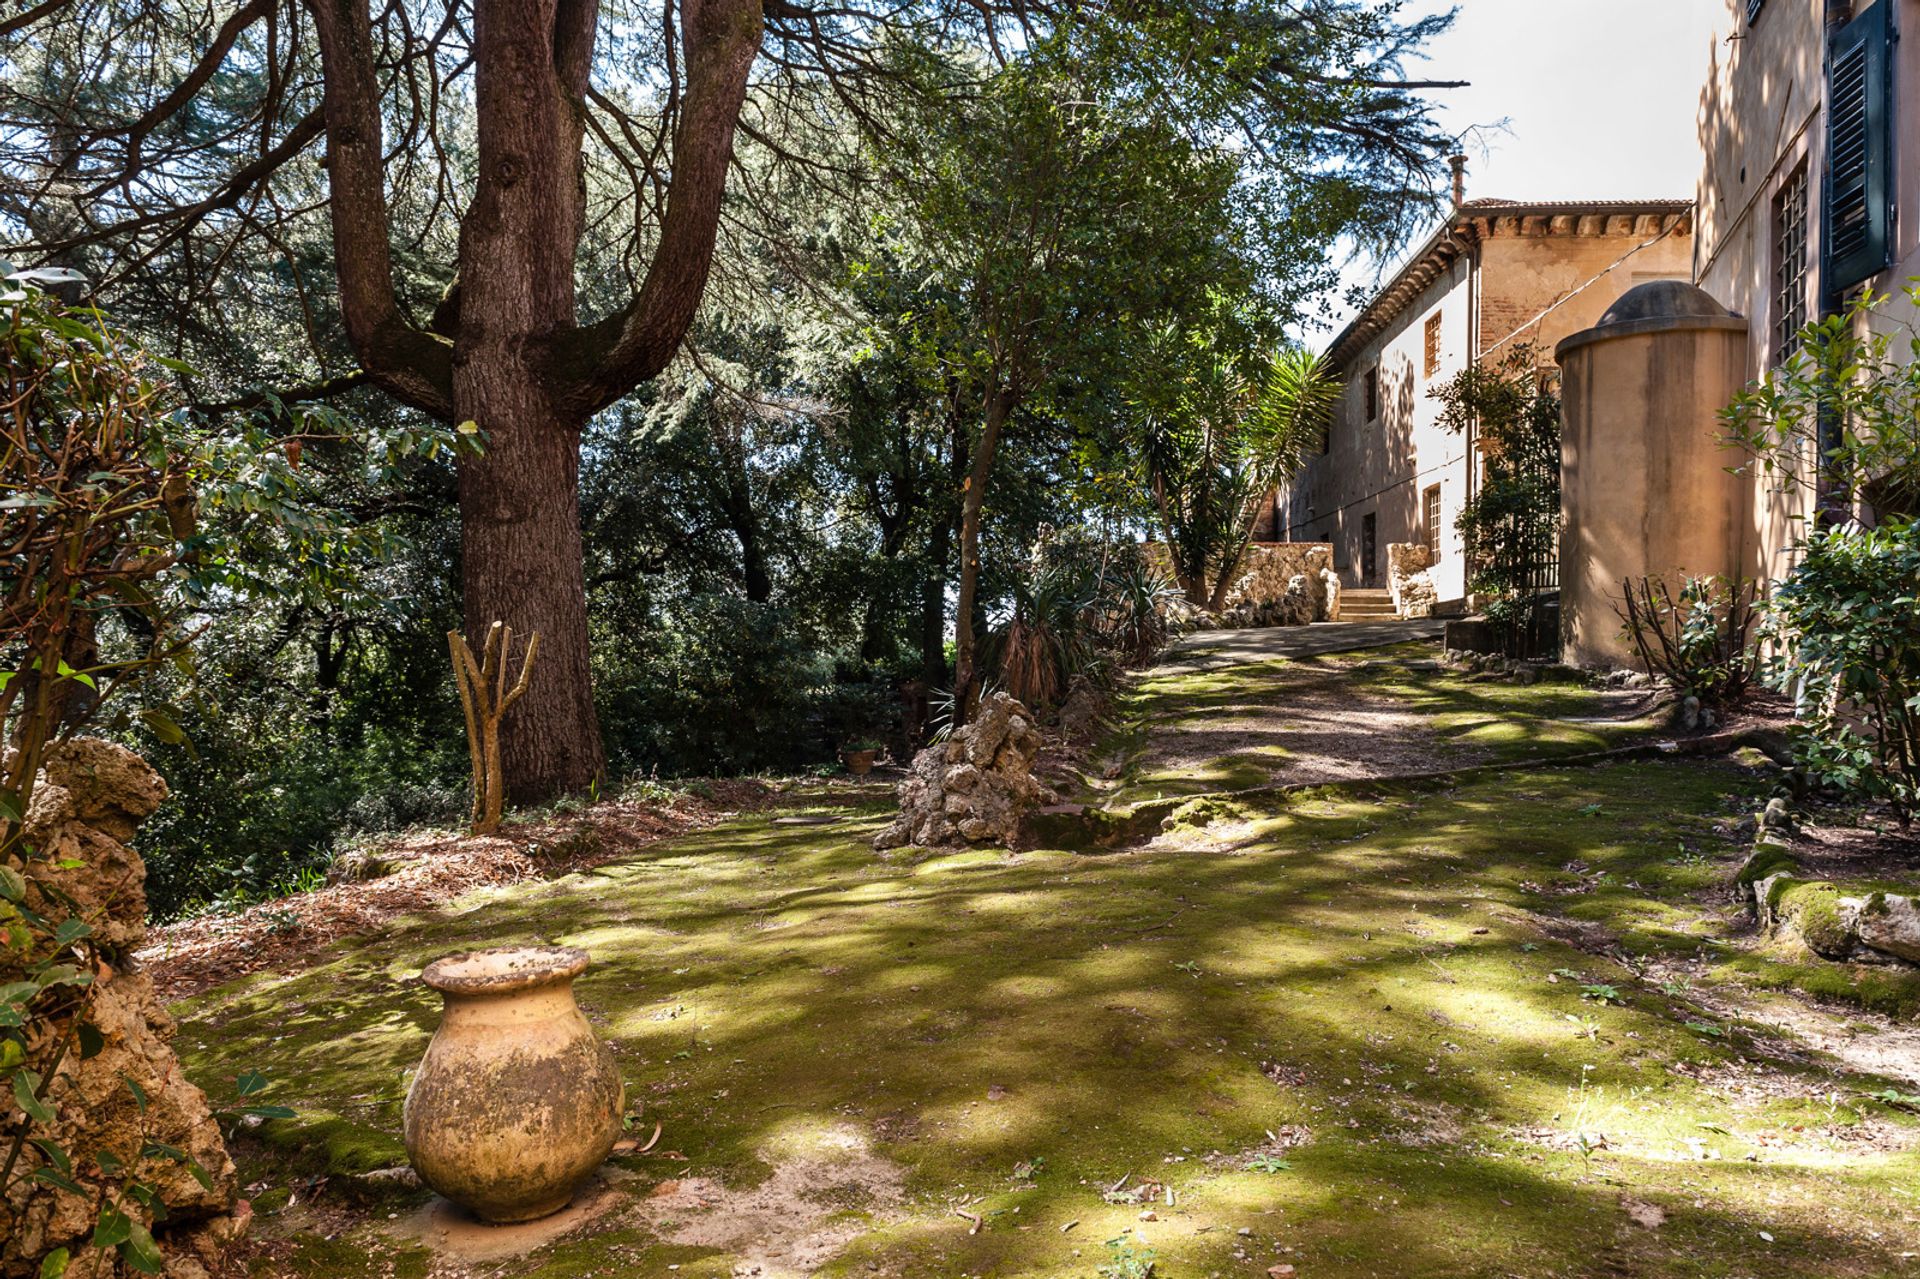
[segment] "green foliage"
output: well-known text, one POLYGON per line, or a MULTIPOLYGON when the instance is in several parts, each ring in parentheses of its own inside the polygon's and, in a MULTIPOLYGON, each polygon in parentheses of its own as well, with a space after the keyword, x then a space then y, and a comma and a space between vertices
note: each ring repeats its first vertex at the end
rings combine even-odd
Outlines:
MULTIPOLYGON (((1764 478, 1804 510, 1817 508, 1824 518, 1798 542, 1796 566, 1773 594, 1763 632, 1777 654, 1766 673, 1771 685, 1794 696, 1798 716, 1795 756, 1813 781, 1848 796, 1885 801, 1905 826, 1920 800, 1920 538, 1911 517, 1920 511, 1920 331, 1887 311, 1891 297, 1865 289, 1844 311, 1806 326, 1792 355, 1734 400, 1722 416, 1728 443, 1748 454, 1739 471, 1764 478), (1846 519, 1855 510, 1874 512, 1882 526, 1868 529, 1846 519)), ((1920 281, 1904 289, 1908 302, 1920 303, 1920 281)))
POLYGON ((1150 335, 1131 381, 1130 406, 1137 417, 1140 480, 1151 493, 1185 598, 1198 607, 1219 610, 1250 538, 1259 503, 1273 487, 1295 471, 1322 436, 1341 388, 1313 353, 1296 347, 1264 353, 1245 345, 1256 325, 1245 315, 1218 308, 1210 320, 1186 329, 1170 324, 1150 335))
POLYGON ((1485 598, 1486 616, 1500 624, 1506 653, 1521 656, 1535 644, 1545 570, 1557 560, 1560 510, 1560 402, 1531 346, 1519 345, 1495 365, 1471 364, 1430 394, 1442 402, 1441 425, 1457 434, 1471 434, 1485 460, 1484 479, 1456 520, 1468 566, 1468 590, 1485 598))
POLYGON ((1665 676, 1677 689, 1712 705, 1731 706, 1742 700, 1759 671, 1759 651, 1754 632, 1756 586, 1750 581, 1717 576, 1687 577, 1676 596, 1658 575, 1627 580, 1623 585, 1623 603, 1616 607, 1623 621, 1623 631, 1649 673, 1665 676))
POLYGON ((1104 642, 1125 665, 1144 665, 1165 645, 1168 635, 1166 608, 1178 595, 1178 587, 1142 555, 1135 553, 1115 557, 1104 569, 1103 590, 1095 605, 1102 610, 1095 625, 1104 642))
POLYGON ((873 703, 888 694, 867 681, 836 683, 833 660, 805 640, 788 609, 720 593, 691 598, 640 649, 619 651, 622 660, 602 677, 605 701, 613 708, 612 759, 627 772, 653 766, 670 776, 702 772, 735 773, 792 768, 833 757, 835 737, 871 736, 882 713, 873 703))
MULTIPOLYGON (((1845 309, 1804 327, 1793 354, 1740 394, 1721 415, 1727 442, 1748 455, 1737 472, 1762 477, 1776 489, 1834 513, 1866 505, 1885 515, 1920 516, 1920 330, 1887 309, 1892 297, 1867 289, 1856 295, 1845 309)), ((1902 289, 1907 302, 1920 306, 1920 280, 1902 289)))
POLYGON ((1123 1236, 1108 1240, 1109 1260, 1098 1267, 1096 1273, 1103 1279, 1155 1279, 1157 1258, 1153 1250, 1123 1236))
POLYGON ((1872 529, 1855 526, 1815 530, 1803 541, 1799 563, 1774 592, 1765 628, 1779 655, 1766 672, 1770 684, 1794 696, 1800 720, 1796 735, 1797 760, 1816 782, 1850 796, 1886 801, 1904 826, 1920 804, 1920 524, 1903 521, 1872 529))
MULTIPOLYGON (((358 537, 329 527, 303 507, 301 485, 282 481, 251 427, 211 427, 168 412, 170 389, 155 362, 122 344, 97 311, 70 311, 34 287, 48 272, 9 273, 0 353, 6 381, 5 418, 0 423, 0 536, 11 576, 0 614, 0 726, 12 746, 0 792, 0 1078, 14 1103, 0 1135, 0 1214, 16 1211, 18 1182, 29 1181, 86 1199, 96 1223, 86 1248, 116 1254, 118 1264, 138 1273, 161 1274, 165 1264, 147 1227, 167 1211, 143 1173, 155 1158, 187 1163, 196 1180, 210 1186, 209 1174, 180 1151, 146 1136, 131 1163, 108 1151, 69 1151, 53 1138, 65 1099, 50 1087, 68 1061, 97 1056, 106 1043, 93 1011, 94 975, 132 962, 96 937, 98 903, 81 903, 57 884, 58 872, 79 867, 32 843, 24 820, 48 747, 99 717, 104 700, 164 668, 190 673, 190 630, 197 610, 216 597, 243 601, 256 591, 338 590, 358 537), (84 1188, 75 1173, 77 1157, 91 1163, 84 1188)), ((184 741, 183 731, 160 706, 147 705, 138 721, 161 737, 184 741)), ((42 1273, 64 1274, 71 1250, 49 1250, 42 1273)), ((124 1081, 144 1121, 150 1100, 130 1077, 124 1081)))
POLYGON ((987 667, 996 672, 1003 690, 1038 713, 1058 704, 1073 678, 1097 674, 1099 659, 1092 622, 1101 584, 1098 570, 1071 559, 1040 563, 1028 580, 1017 587, 1013 607, 1004 621, 988 633, 982 652, 987 667))
POLYGON ((999 687, 1041 714, 1059 704, 1080 679, 1104 686, 1119 666, 1148 662, 1166 640, 1164 607, 1176 590, 1130 543, 1116 548, 1075 532, 1053 532, 1033 550, 1029 575, 1014 584, 1014 603, 1005 618, 988 633, 982 654, 999 687))

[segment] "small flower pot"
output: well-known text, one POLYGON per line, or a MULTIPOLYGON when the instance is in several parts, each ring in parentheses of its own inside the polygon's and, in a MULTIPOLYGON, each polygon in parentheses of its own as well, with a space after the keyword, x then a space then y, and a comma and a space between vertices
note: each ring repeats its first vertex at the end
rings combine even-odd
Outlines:
POLYGON ((560 1210, 607 1157, 622 1128, 625 1090, 615 1061, 576 1006, 571 983, 588 967, 588 953, 574 947, 509 947, 448 956, 427 966, 421 980, 444 996, 444 1013, 406 1098, 403 1123, 408 1157, 424 1184, 488 1222, 530 1221, 560 1210))
POLYGON ((872 771, 878 752, 874 750, 850 750, 845 752, 843 758, 849 773, 858 776, 864 776, 872 771))

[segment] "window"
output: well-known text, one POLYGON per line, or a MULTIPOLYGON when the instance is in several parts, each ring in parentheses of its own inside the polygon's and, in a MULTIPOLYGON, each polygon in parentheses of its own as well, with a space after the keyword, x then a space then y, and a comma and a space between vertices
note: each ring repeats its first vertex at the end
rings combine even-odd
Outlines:
POLYGON ((1424 376, 1429 379, 1435 376, 1439 369, 1441 352, 1441 314, 1437 311, 1425 321, 1424 342, 1424 376))
POLYGON ((1367 370, 1363 377, 1363 395, 1364 421, 1370 423, 1379 418, 1379 370, 1376 364, 1367 370))
POLYGON ((1764 6, 1765 0, 1746 0, 1746 14, 1749 25, 1757 20, 1764 6))
POLYGON ((1430 563, 1437 564, 1441 558, 1440 524, 1441 520, 1441 486, 1433 485, 1424 490, 1422 497, 1423 524, 1425 543, 1429 552, 1430 563))
POLYGON ((1798 348, 1800 332, 1807 322, 1807 300, 1809 265, 1807 251, 1808 176, 1804 163, 1780 189, 1773 206, 1774 226, 1773 331, 1775 363, 1784 362, 1798 348))
POLYGON ((1857 285, 1883 270, 1888 263, 1892 217, 1892 118, 1890 108, 1889 50, 1893 34, 1889 17, 1894 0, 1878 0, 1833 37, 1829 52, 1827 90, 1827 168, 1823 202, 1827 283, 1836 292, 1857 285))
POLYGON ((1370 585, 1376 581, 1378 573, 1377 536, 1377 522, 1375 513, 1367 513, 1362 518, 1362 545, 1361 552, 1363 580, 1370 585))

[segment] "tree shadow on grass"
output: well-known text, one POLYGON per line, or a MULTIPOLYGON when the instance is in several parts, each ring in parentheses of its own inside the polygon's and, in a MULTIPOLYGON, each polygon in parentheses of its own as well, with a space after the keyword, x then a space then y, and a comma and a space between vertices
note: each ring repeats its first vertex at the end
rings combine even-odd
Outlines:
MULTIPOLYGON (((876 1212, 836 1265, 853 1274, 1089 1274, 1124 1230, 1176 1277, 1297 1263, 1303 1275, 1893 1274, 1920 1238, 1897 1184, 1920 1169, 1904 1136, 1867 1152, 1785 1122, 1834 1079, 1783 1073, 1778 1114, 1701 1083, 1751 1052, 1737 1030, 1703 1036, 1698 1009, 1538 927, 1565 903, 1541 884, 1644 877, 1671 851, 1675 814, 1706 810, 1750 783, 1733 770, 1664 762, 1272 801, 1231 851, 1142 850, 1095 860, 1061 852, 936 854, 882 861, 865 846, 875 820, 797 830, 752 817, 547 886, 494 893, 463 911, 353 946, 335 962, 290 980, 248 983, 186 1004, 181 1037, 196 1079, 247 1066, 280 1078, 276 1099, 377 1131, 397 1132, 399 1100, 438 1013, 412 976, 435 953, 533 938, 587 945, 596 961, 577 990, 663 1135, 657 1151, 625 1161, 643 1180, 696 1175, 752 1185, 809 1132, 850 1129, 907 1172, 906 1203, 876 1212), (1173 1203, 1109 1203, 1102 1192, 1124 1176, 1172 1187, 1173 1203), (1635 1224, 1627 1200, 1667 1214, 1656 1230, 1635 1224), (1248 1167, 1263 1150, 1288 1168, 1248 1167), (1702 1134, 1726 1150, 1700 1159, 1702 1134)), ((582 1273, 603 1241, 588 1236, 551 1252, 544 1273, 582 1273)), ((1599 922, 1621 936, 1654 898, 1620 892, 1599 922)), ((679 1260, 683 1276, 731 1271, 718 1253, 679 1260)), ((663 1267, 665 1256, 614 1219, 604 1228, 663 1267)), ((1898 1135, 1913 1131, 1891 1111, 1874 1121, 1898 1135)))

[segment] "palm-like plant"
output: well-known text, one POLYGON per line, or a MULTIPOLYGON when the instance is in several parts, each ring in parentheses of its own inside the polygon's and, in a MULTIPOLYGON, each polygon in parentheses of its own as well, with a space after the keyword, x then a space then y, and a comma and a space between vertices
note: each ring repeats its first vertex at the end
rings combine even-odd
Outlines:
POLYGON ((1017 589, 1012 613, 989 633, 983 646, 987 668, 997 671, 1002 689, 1037 712, 1057 704, 1075 675, 1096 673, 1101 660, 1094 638, 1090 615, 1098 599, 1098 574, 1072 561, 1044 565, 1017 589))
POLYGON ((1136 665, 1146 662, 1167 640, 1166 606, 1180 591, 1159 567, 1136 555, 1122 555, 1106 566, 1102 574, 1098 624, 1099 642, 1119 655, 1123 662, 1136 665))
POLYGON ((1170 549, 1178 583, 1189 602, 1215 612, 1221 608, 1250 538, 1259 502, 1276 485, 1297 470, 1321 436, 1341 388, 1316 355, 1301 348, 1283 348, 1264 358, 1228 347, 1219 328, 1184 334, 1168 329, 1154 337, 1133 402, 1140 431, 1142 464, 1170 549))

